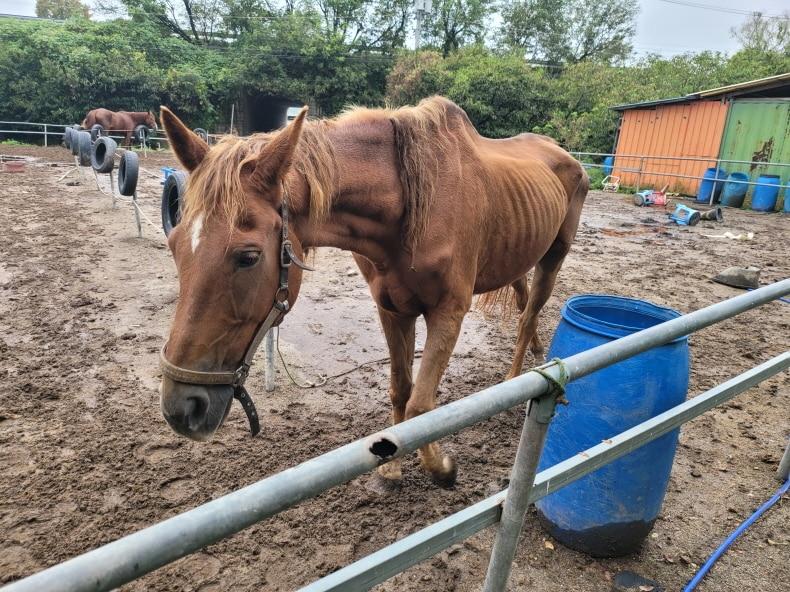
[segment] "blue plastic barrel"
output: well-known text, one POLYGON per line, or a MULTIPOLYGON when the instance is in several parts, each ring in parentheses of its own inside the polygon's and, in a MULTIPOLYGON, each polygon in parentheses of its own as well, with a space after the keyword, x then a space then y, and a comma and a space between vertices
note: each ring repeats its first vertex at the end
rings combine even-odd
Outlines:
MULTIPOLYGON (((536 502, 539 518, 551 535, 568 547, 599 557, 619 556, 637 551, 659 514, 668 484, 678 438, 677 429, 536 502)), ((546 469, 685 401, 689 377, 689 354, 687 338, 682 337, 570 383, 566 389, 567 406, 559 406, 550 426, 538 469, 546 469)), ((680 313, 642 300, 606 295, 583 295, 570 298, 563 307, 561 321, 554 335, 548 356, 564 358, 677 317, 680 313)))
POLYGON ((727 178, 727 171, 721 168, 713 167, 706 169, 697 194, 696 201, 710 203, 711 192, 714 191, 714 181, 716 184, 714 198, 714 202, 718 199, 724 184, 727 178))
POLYGON ((721 196, 721 206, 741 208, 749 187, 745 182, 749 182, 749 176, 745 173, 735 172, 730 174, 723 188, 721 196))
POLYGON ((790 186, 789 186, 785 189, 783 209, 783 213, 790 214, 790 186))
POLYGON ((606 156, 603 161, 603 171, 604 175, 611 175, 613 170, 614 156, 606 156))
POLYGON ((769 185, 755 185, 752 196, 751 209, 757 211, 774 211, 776 204, 780 186, 780 176, 765 174, 758 177, 757 183, 769 185))

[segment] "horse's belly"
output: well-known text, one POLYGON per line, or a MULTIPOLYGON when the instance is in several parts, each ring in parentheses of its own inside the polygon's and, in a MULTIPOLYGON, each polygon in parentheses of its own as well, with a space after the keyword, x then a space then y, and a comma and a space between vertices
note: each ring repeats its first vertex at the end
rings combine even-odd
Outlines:
POLYGON ((554 216, 541 220, 540 228, 538 232, 532 228, 520 235, 515 233, 510 229, 494 229, 479 267, 474 288, 474 293, 483 293, 503 287, 523 276, 535 266, 549 249, 555 240, 564 219, 564 216, 554 216))

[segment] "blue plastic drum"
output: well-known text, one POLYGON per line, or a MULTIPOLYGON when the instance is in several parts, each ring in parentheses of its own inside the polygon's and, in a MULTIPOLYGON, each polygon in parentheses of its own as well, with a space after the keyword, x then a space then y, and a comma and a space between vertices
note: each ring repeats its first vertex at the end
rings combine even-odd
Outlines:
POLYGON ((742 206, 750 185, 745 184, 749 181, 749 176, 744 173, 737 172, 730 174, 724 186, 721 197, 721 206, 740 208, 742 206))
POLYGON ((696 202, 710 203, 711 194, 713 193, 714 199, 714 203, 717 202, 728 175, 726 170, 721 168, 711 167, 706 170, 701 181, 696 198, 696 202))
POLYGON ((765 174, 759 176, 756 182, 761 185, 756 185, 753 192, 751 206, 752 210, 757 211, 769 212, 775 210, 780 188, 780 177, 777 175, 765 174))
MULTIPOLYGON (((619 556, 637 551, 659 514, 668 484, 678 438, 677 429, 536 502, 541 522, 554 537, 566 546, 599 557, 619 556)), ((566 393, 569 405, 559 407, 550 426, 539 469, 546 469, 683 402, 686 398, 689 376, 689 350, 686 336, 569 383, 566 393)), ((562 310, 562 317, 549 350, 549 358, 564 358, 677 317, 680 313, 642 300, 606 295, 582 295, 568 299, 562 310)))

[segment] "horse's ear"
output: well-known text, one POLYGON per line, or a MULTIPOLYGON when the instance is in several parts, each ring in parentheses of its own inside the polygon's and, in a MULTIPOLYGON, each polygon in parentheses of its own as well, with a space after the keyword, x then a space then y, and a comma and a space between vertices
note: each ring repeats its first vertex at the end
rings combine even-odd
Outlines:
POLYGON ((250 182, 256 187, 262 190, 273 187, 281 183, 290 168, 308 110, 306 105, 288 126, 279 132, 257 155, 248 158, 243 165, 243 171, 248 171, 250 182))
POLYGON ((201 138, 190 130, 166 107, 162 106, 160 110, 160 118, 171 147, 178 159, 187 170, 191 172, 201 163, 209 149, 208 144, 201 138))

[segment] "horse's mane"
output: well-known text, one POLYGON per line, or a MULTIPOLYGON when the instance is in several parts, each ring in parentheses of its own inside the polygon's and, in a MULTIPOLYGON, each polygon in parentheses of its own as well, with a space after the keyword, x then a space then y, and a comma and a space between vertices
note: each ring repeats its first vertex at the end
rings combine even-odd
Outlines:
MULTIPOLYGON (((451 114, 464 113, 449 100, 433 96, 414 107, 372 109, 360 107, 350 108, 334 119, 305 122, 293 160, 293 167, 306 179, 310 192, 310 217, 320 221, 328 216, 337 187, 336 153, 329 136, 330 130, 345 124, 363 124, 367 121, 388 120, 392 124, 400 178, 403 189, 406 219, 404 234, 405 244, 414 246, 424 232, 438 181, 440 156, 444 153, 449 136, 449 119, 451 114)), ((190 176, 185 197, 184 219, 188 220, 200 214, 208 216, 217 213, 223 215, 232 225, 244 216, 246 198, 241 179, 242 166, 258 154, 277 132, 254 134, 246 138, 227 136, 209 150, 203 162, 190 176)))

